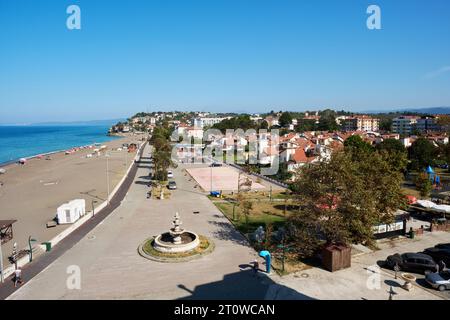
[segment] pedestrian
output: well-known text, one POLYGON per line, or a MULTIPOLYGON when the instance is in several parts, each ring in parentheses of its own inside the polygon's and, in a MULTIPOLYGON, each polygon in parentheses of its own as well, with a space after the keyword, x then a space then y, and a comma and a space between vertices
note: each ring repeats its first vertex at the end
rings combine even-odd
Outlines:
POLYGON ((16 269, 14 273, 14 286, 17 287, 18 282, 21 286, 23 282, 22 279, 22 271, 20 267, 16 269))
POLYGON ((255 276, 256 276, 259 270, 259 264, 256 258, 253 263, 253 272, 255 276))

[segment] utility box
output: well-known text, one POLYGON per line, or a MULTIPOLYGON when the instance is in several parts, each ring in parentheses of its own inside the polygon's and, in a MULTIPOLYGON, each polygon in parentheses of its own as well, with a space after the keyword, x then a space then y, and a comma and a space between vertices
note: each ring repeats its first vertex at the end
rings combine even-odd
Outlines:
POLYGON ((328 245, 323 249, 322 254, 322 262, 325 269, 332 272, 351 267, 351 247, 344 245, 328 245))

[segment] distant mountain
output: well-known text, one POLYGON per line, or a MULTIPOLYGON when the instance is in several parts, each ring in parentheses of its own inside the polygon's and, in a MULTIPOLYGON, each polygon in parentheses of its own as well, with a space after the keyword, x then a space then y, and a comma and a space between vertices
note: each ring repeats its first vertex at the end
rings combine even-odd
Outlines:
POLYGON ((425 114, 450 114, 450 107, 426 107, 422 108, 405 108, 389 110, 368 111, 364 113, 378 114, 376 113, 384 113, 395 112, 393 113, 399 112, 397 113, 411 112, 425 114))

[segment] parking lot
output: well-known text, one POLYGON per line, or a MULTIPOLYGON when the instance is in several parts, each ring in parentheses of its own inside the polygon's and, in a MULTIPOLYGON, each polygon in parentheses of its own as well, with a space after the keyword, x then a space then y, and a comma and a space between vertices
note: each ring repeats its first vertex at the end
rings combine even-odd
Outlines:
MULTIPOLYGON (((405 238, 378 242, 379 250, 357 255, 352 258, 352 267, 332 273, 321 268, 314 268, 280 278, 280 284, 295 290, 313 298, 329 300, 337 299, 354 300, 388 300, 391 286, 395 292, 393 300, 431 300, 450 299, 450 290, 440 292, 429 287, 424 280, 424 275, 416 274, 417 279, 411 291, 407 291, 402 288, 404 281, 399 278, 395 280, 394 271, 379 266, 388 256, 397 253, 420 252, 439 243, 450 243, 450 232, 434 232, 425 234, 414 239, 405 238)), ((282 289, 276 292, 272 292, 272 299, 274 294, 278 300, 289 296, 289 291, 282 289)))

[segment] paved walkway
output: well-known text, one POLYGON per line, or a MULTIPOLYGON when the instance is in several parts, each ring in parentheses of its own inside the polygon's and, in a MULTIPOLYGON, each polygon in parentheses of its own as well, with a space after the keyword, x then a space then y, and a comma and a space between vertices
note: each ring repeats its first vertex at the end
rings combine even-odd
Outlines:
MULTIPOLYGON (((126 198, 117 209, 79 242, 42 272, 13 294, 10 299, 176 299, 180 298, 193 299, 263 299, 274 282, 271 278, 263 275, 254 278, 247 264, 256 258, 256 254, 247 244, 242 236, 203 194, 194 188, 195 182, 189 180, 181 165, 173 171, 179 189, 174 191, 169 200, 146 199, 149 165, 144 163, 139 166, 135 180, 128 193, 126 198), (211 238, 216 243, 216 248, 212 254, 193 261, 180 263, 160 263, 148 260, 138 255, 137 250, 140 243, 148 237, 168 230, 176 210, 180 213, 184 227, 211 238), (81 290, 68 290, 66 283, 69 276, 66 269, 74 264, 81 269, 81 290), (199 210, 199 214, 192 213, 199 210)), ((149 156, 149 147, 144 150, 144 157, 149 156)), ((299 294, 295 293, 296 298, 306 298, 299 294)), ((23 276, 27 277, 26 269, 23 276)))
MULTIPOLYGON (((71 248, 89 232, 93 229, 100 223, 112 212, 118 207, 126 195, 135 178, 139 164, 134 164, 127 177, 122 185, 111 200, 109 205, 95 214, 92 218, 77 229, 61 241, 49 252, 35 258, 33 261, 22 268, 24 280, 30 279, 38 274, 71 248)), ((9 276, 2 285, 0 282, 0 299, 2 300, 6 298, 17 290, 13 285, 13 276, 9 276)))

